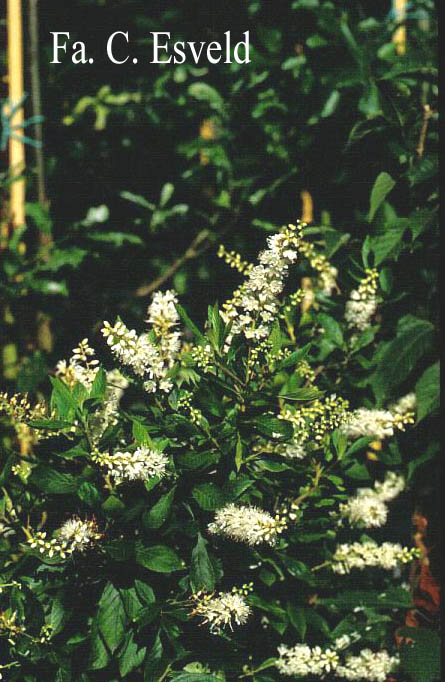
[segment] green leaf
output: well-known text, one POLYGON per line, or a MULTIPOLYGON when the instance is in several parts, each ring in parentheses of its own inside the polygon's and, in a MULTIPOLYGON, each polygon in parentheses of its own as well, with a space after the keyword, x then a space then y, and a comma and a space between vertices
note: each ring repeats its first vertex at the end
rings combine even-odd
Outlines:
POLYGON ((220 456, 219 453, 213 452, 188 452, 190 453, 185 453, 177 460, 177 464, 187 469, 203 469, 218 462, 220 456))
POLYGON ((68 418, 77 408, 77 404, 68 386, 57 377, 50 377, 53 389, 51 397, 51 406, 57 410, 58 415, 63 419, 68 418))
POLYGON ((120 645, 125 635, 127 624, 127 620, 122 600, 119 592, 110 581, 108 582, 104 589, 98 605, 97 620, 97 626, 110 652, 113 653, 120 645))
POLYGON ((311 401, 315 399, 321 395, 320 391, 316 388, 312 387, 301 387, 303 388, 298 388, 291 391, 280 391, 279 396, 287 400, 296 401, 311 401))
POLYGON ((148 202, 143 196, 135 194, 132 192, 126 190, 120 191, 120 196, 124 199, 150 211, 154 211, 156 207, 153 203, 148 202))
POLYGON ((367 116, 367 118, 374 118, 382 114, 381 102, 379 89, 374 79, 370 78, 365 84, 364 91, 362 96, 359 101, 359 110, 367 116))
POLYGON ((135 587, 139 598, 146 604, 152 604, 155 600, 155 594, 151 586, 146 583, 139 580, 135 580, 135 587))
POLYGON ((206 341, 204 336, 199 330, 195 324, 193 323, 184 309, 180 304, 175 304, 176 309, 180 317, 188 329, 190 329, 198 340, 205 343, 206 341))
POLYGON ((396 184, 392 177, 386 172, 382 172, 377 177, 371 192, 370 203, 370 207, 368 215, 368 222, 372 221, 379 207, 396 184))
POLYGON ((328 98, 324 104, 322 109, 320 113, 320 118, 326 118, 332 115, 336 110, 339 104, 341 96, 339 91, 334 89, 331 93, 328 98))
POLYGON ((121 676, 124 677, 143 662, 146 654, 146 647, 139 647, 134 640, 134 636, 132 632, 127 634, 127 635, 119 657, 119 671, 121 676))
POLYGON ((37 202, 27 202, 25 205, 26 215, 32 218, 35 223, 37 228, 41 233, 46 235, 50 235, 52 231, 52 222, 49 213, 48 208, 46 208, 41 204, 37 202))
POLYGON ((369 480, 370 476, 368 471, 366 467, 363 463, 356 461, 344 473, 351 478, 359 480, 369 480))
POLYGON ((89 398, 102 400, 104 398, 107 384, 106 379, 106 374, 103 368, 101 366, 95 376, 90 392, 89 398))
POLYGON ((135 441, 137 445, 143 446, 143 445, 151 447, 153 446, 152 440, 149 434, 147 427, 138 421, 133 419, 132 428, 132 434, 135 441))
POLYGON ((164 207, 168 202, 172 196, 174 192, 174 186, 172 183, 168 182, 163 185, 163 186, 161 190, 160 201, 160 207, 164 207))
POLYGON ((325 331, 324 337, 331 341, 337 346, 341 347, 344 343, 342 330, 340 324, 332 317, 324 313, 320 313, 317 317, 318 322, 322 326, 325 331))
POLYGON ((144 682, 158 682, 159 679, 163 677, 169 663, 163 660, 163 647, 160 635, 160 631, 158 631, 152 648, 146 660, 144 670, 144 682))
POLYGON ((286 421, 273 416, 265 415, 261 415, 255 419, 253 423, 257 430, 263 435, 274 438, 280 437, 287 440, 291 438, 293 434, 293 428, 291 424, 286 421))
POLYGON ((287 607, 287 611, 289 618, 289 620, 292 625, 297 631, 301 640, 305 641, 304 640, 307 628, 307 624, 305 610, 303 607, 298 607, 291 605, 293 604, 288 603, 287 607))
POLYGON ((146 546, 141 542, 136 542, 136 562, 142 566, 152 571, 162 573, 168 573, 174 571, 181 570, 184 566, 182 561, 174 550, 164 545, 146 546))
POLYGON ((173 502, 175 491, 175 487, 166 494, 165 493, 151 509, 143 514, 142 518, 142 522, 145 527, 149 529, 157 529, 161 527, 166 520, 169 514, 173 502))
POLYGON ((206 511, 213 511, 224 505, 226 501, 226 497, 219 487, 211 483, 203 483, 194 487, 192 491, 192 496, 201 508, 206 511))
POLYGON ((392 254, 394 250, 402 241, 406 227, 402 226, 387 229, 384 234, 372 238, 371 247, 374 254, 374 265, 377 267, 392 254))
POLYGON ((40 266, 40 270, 50 271, 54 272, 63 267, 69 266, 75 268, 79 266, 88 253, 88 250, 77 247, 68 247, 70 248, 60 249, 56 248, 50 252, 49 260, 40 266))
POLYGON ((436 631, 425 628, 412 628, 406 627, 398 631, 398 635, 413 640, 412 644, 403 643, 400 650, 401 662, 401 667, 409 676, 414 682, 433 682, 440 679, 440 664, 441 644, 439 635, 436 631))
POLYGON ((420 421, 429 414, 438 408, 440 403, 440 363, 438 362, 428 368, 423 374, 417 382, 415 388, 417 404, 417 421, 420 421))
POLYGON ((432 345, 434 326, 428 321, 408 315, 400 321, 397 335, 384 349, 378 361, 378 369, 372 377, 370 382, 379 401, 383 400, 389 393, 406 379, 414 369, 420 359, 432 345))
POLYGON ((192 589, 195 593, 201 590, 212 592, 215 586, 215 576, 213 567, 206 549, 206 542, 202 536, 198 533, 198 540, 192 552, 190 574, 190 584, 192 589))
POLYGON ((79 478, 67 473, 62 473, 52 468, 45 466, 39 466, 33 470, 29 480, 30 482, 42 491, 49 494, 70 494, 77 491, 79 484, 79 478))
POLYGON ((100 501, 100 495, 96 487, 90 483, 85 480, 79 487, 77 491, 78 497, 86 504, 91 507, 95 507, 100 501))
POLYGON ((358 438, 347 450, 344 456, 349 456, 363 449, 369 445, 376 438, 370 437, 365 437, 358 438))
POLYGON ((188 94, 200 101, 207 102, 211 108, 223 114, 224 104, 224 100, 215 88, 204 82, 195 82, 188 87, 188 94))
POLYGON ((94 623, 93 626, 90 640, 91 644, 88 669, 92 670, 99 670, 104 668, 108 665, 110 657, 98 628, 94 623))
POLYGON ((104 502, 102 505, 103 510, 107 515, 114 516, 121 514, 125 509, 125 505, 115 494, 111 494, 104 502))
POLYGON ((282 344, 282 336, 280 326, 278 321, 276 321, 273 326, 268 338, 268 342, 271 344, 274 354, 276 354, 280 351, 282 344))

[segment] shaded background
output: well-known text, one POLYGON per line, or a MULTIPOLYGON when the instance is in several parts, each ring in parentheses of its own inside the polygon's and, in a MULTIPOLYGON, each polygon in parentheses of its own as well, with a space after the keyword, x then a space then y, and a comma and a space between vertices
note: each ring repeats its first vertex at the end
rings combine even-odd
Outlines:
MULTIPOLYGON (((391 297, 383 311, 382 344, 395 336, 397 319, 408 313, 437 324, 437 89, 436 24, 434 2, 417 0, 407 5, 404 38, 390 1, 252 0, 245 2, 144 2, 129 0, 75 0, 66 4, 42 0, 39 5, 39 70, 43 109, 45 202, 37 203, 37 174, 32 146, 27 147, 28 229, 12 244, 1 243, 2 349, 2 381, 8 390, 46 391, 46 372, 85 335, 100 348, 99 322, 121 315, 130 326, 140 327, 152 289, 174 287, 195 320, 203 320, 208 303, 226 298, 239 278, 216 257, 219 242, 252 259, 270 231, 301 216, 309 221, 331 254, 344 244, 335 255, 340 284, 350 285, 350 264, 361 263, 363 242, 380 252, 379 267, 391 283, 391 297), (151 31, 171 31, 172 40, 220 40, 229 28, 237 41, 249 29, 252 61, 247 65, 151 65, 151 31), (69 31, 72 39, 86 42, 95 65, 73 65, 68 54, 60 65, 51 65, 51 31, 69 31), (128 31, 139 65, 113 66, 106 57, 106 40, 114 30, 128 31), (397 182, 371 223, 368 219, 370 192, 379 173, 388 172, 397 182), (425 120, 425 105, 433 114, 425 120)), ((432 545, 436 545, 438 526, 436 468, 427 459, 413 495, 432 522, 432 545)), ((438 423, 433 418, 422 423, 405 445, 417 454, 435 447, 438 423)), ((397 392, 409 387, 436 358, 437 348, 432 348, 397 392)), ((30 91, 31 44, 25 39, 26 91, 30 91)), ((2 192, 8 198, 7 158, 3 152, 2 192)), ((25 2, 25 36, 31 26, 25 2)), ((35 113, 28 98, 26 116, 35 113)))

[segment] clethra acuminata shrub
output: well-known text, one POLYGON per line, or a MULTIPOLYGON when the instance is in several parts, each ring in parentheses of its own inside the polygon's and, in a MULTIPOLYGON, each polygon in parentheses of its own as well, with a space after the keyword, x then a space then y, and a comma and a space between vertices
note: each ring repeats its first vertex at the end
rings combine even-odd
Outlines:
POLYGON ((16 449, 10 451, 2 473, 0 610, 1 668, 10 680, 74 682, 156 681, 219 682, 242 679, 271 682, 291 676, 298 678, 382 682, 398 675, 399 657, 394 634, 413 602, 405 576, 418 551, 410 546, 409 524, 395 533, 389 519, 407 485, 403 457, 384 456, 389 446, 398 453, 397 435, 414 422, 416 405, 412 395, 386 407, 373 404, 364 381, 356 381, 352 391, 347 375, 357 370, 357 359, 379 330, 373 318, 379 306, 378 273, 368 269, 351 293, 340 292, 336 282, 338 272, 304 235, 304 225, 297 224, 269 237, 256 265, 223 248, 219 252, 245 278, 227 303, 211 306, 204 330, 190 320, 173 291, 155 294, 139 330, 131 329, 120 319, 102 324, 103 344, 81 340, 70 359, 59 363, 51 378, 52 394, 48 404, 35 404, 25 396, 0 395, 0 408, 15 430, 16 449), (25 436, 30 444, 25 455, 19 446, 25 436), (304 274, 305 288, 297 287, 304 274))

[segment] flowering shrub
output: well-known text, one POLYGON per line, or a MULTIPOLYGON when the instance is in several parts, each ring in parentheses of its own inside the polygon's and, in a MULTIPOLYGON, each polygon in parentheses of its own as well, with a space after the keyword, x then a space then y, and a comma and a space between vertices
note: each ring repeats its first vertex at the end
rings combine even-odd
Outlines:
POLYGON ((11 450, 2 473, 1 544, 2 557, 0 630, 3 655, 1 666, 13 680, 72 682, 175 679, 179 682, 212 682, 247 679, 265 682, 291 677, 382 682, 406 669, 411 646, 395 636, 413 602, 406 571, 420 553, 411 545, 409 527, 386 524, 409 481, 396 436, 415 423, 416 395, 408 394, 392 405, 371 404, 367 391, 365 354, 379 328, 374 317, 383 299, 377 271, 365 267, 349 296, 338 293, 337 272, 297 224, 270 236, 255 265, 222 248, 221 254, 245 279, 225 305, 210 307, 204 330, 197 329, 172 291, 154 294, 142 332, 128 328, 123 320, 103 323, 101 362, 86 338, 78 344, 69 360, 60 362, 51 378, 53 388, 50 403, 33 405, 25 396, 0 395, 0 406, 21 439, 33 446, 26 454, 11 450), (305 275, 301 289, 294 286, 297 272, 305 275), (351 371, 357 372, 353 388, 344 377, 351 371))

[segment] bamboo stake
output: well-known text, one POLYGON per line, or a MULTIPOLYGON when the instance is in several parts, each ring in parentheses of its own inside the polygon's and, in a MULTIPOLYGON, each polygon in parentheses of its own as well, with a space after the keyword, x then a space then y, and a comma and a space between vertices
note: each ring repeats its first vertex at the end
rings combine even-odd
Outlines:
MULTIPOLYGON (((28 0, 29 24, 30 58, 31 93, 33 116, 40 117, 42 113, 39 60, 39 40, 38 17, 38 0, 28 0)), ((35 147, 35 154, 37 177, 37 188, 38 200, 41 205, 46 207, 47 203, 45 180, 45 168, 43 146, 43 124, 39 121, 34 124, 35 139, 39 146, 35 147)))
POLYGON ((302 222, 309 223, 313 222, 313 200, 311 195, 309 191, 303 190, 300 195, 302 202, 302 219, 301 217, 302 222))
POLYGON ((395 31, 392 40, 395 45, 397 54, 402 55, 406 53, 406 42, 407 34, 405 21, 406 17, 407 0, 393 0, 393 9, 395 17, 399 25, 395 31))
MULTIPOLYGON (((21 0, 7 0, 8 62, 9 86, 9 98, 11 107, 17 104, 22 100, 24 94, 23 81, 23 40, 21 0)), ((10 206, 11 220, 14 228, 25 224, 25 179, 21 179, 12 181, 10 192, 10 206)), ((14 177, 21 175, 25 167, 25 154, 24 143, 11 135, 9 139, 9 165, 11 173, 14 177)), ((23 107, 21 107, 11 116, 10 126, 21 126, 24 120, 23 107)), ((16 130, 16 134, 20 137, 20 128, 16 130)))

